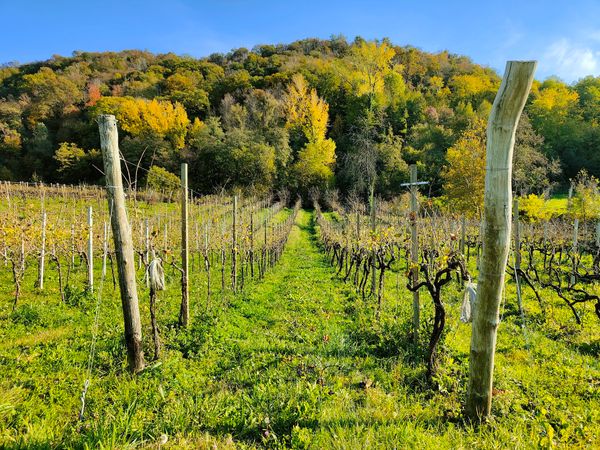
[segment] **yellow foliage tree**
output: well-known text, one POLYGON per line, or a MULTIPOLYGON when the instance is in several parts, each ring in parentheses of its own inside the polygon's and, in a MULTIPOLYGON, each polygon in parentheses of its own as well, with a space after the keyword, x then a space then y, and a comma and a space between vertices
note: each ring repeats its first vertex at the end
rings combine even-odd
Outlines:
POLYGON ((498 83, 487 75, 483 73, 474 73, 470 74, 462 74, 453 76, 449 83, 451 90, 460 98, 471 101, 476 99, 486 93, 494 93, 498 86, 498 83))
POLYGON ((519 209, 523 216, 530 221, 535 222, 539 220, 549 220, 552 216, 552 212, 550 208, 548 208, 544 197, 533 194, 519 198, 519 209))
POLYGON ((122 129, 134 136, 139 136, 151 132, 170 140, 175 148, 183 148, 188 127, 190 123, 185 109, 178 103, 173 104, 169 101, 155 100, 148 100, 140 98, 124 97, 101 97, 94 107, 94 114, 109 113, 115 115, 122 129))
POLYGON ((293 168, 299 188, 306 193, 311 187, 323 188, 330 185, 333 179, 333 172, 332 167, 335 162, 335 141, 326 138, 328 118, 328 104, 318 96, 315 89, 309 89, 305 79, 301 74, 295 74, 288 88, 284 103, 287 116, 287 127, 300 129, 308 142, 298 153, 296 161, 293 168))
POLYGON ((385 42, 379 44, 374 41, 369 42, 365 41, 353 46, 348 57, 348 61, 352 70, 347 75, 352 86, 357 96, 366 95, 369 97, 369 108, 372 108, 376 98, 383 94, 385 85, 385 79, 392 69, 392 60, 396 53, 394 49, 385 42))
POLYGON ((479 217, 483 205, 485 176, 486 154, 485 145, 485 123, 481 120, 477 120, 471 128, 467 129, 454 145, 448 151, 446 157, 448 163, 443 174, 445 193, 448 199, 449 205, 452 210, 461 212, 470 217, 479 217))
POLYGON ((578 93, 562 83, 555 82, 546 87, 540 89, 539 93, 532 103, 531 108, 534 114, 541 117, 548 116, 564 118, 577 105, 579 98, 578 93))
POLYGON ((306 81, 302 75, 298 73, 293 76, 285 98, 285 107, 287 114, 287 125, 291 128, 297 127, 301 129, 303 133, 309 142, 315 142, 324 139, 326 134, 329 107, 327 103, 319 97, 315 89, 309 89, 306 81))

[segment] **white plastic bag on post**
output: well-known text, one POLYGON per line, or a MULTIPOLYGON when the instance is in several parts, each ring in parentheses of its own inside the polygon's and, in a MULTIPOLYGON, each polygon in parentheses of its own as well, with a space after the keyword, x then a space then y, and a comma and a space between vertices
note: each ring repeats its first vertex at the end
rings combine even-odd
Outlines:
POLYGON ((472 283, 469 278, 465 286, 465 290, 462 304, 461 309, 460 320, 464 323, 468 323, 472 321, 472 313, 475 306, 475 302, 477 290, 477 283, 472 283))
POLYGON ((149 283, 152 290, 157 291, 161 291, 165 289, 165 283, 164 270, 162 266, 162 262, 160 258, 154 258, 150 263, 148 267, 148 271, 149 283))

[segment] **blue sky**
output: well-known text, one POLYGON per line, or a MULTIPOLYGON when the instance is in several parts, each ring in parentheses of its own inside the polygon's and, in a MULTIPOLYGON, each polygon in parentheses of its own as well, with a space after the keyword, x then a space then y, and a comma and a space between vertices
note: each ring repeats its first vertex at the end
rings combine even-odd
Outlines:
POLYGON ((243 0, 148 0, 144 1, 84 0, 0 0, 0 63, 12 61, 25 62, 49 59, 53 54, 68 56, 75 50, 94 51, 136 49, 201 56, 264 43, 285 43, 307 37, 327 38, 335 34, 343 34, 350 40, 359 35, 367 39, 388 37, 398 45, 412 45, 431 52, 444 50, 469 56, 476 62, 503 71, 505 61, 511 59, 535 59, 539 61, 537 79, 555 75, 571 83, 588 74, 600 76, 600 0, 553 1, 549 0, 460 1, 390 0, 352 1, 304 0, 255 1, 243 0))

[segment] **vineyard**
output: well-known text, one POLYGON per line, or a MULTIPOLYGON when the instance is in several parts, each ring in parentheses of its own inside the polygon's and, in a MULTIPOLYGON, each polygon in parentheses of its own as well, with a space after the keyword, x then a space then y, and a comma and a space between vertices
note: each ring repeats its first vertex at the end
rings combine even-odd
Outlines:
POLYGON ((467 373, 469 323, 464 311, 463 290, 477 279, 481 247, 479 222, 438 212, 428 199, 418 195, 418 214, 411 211, 409 195, 387 202, 338 204, 325 213, 315 202, 314 213, 288 206, 289 198, 193 197, 189 205, 189 280, 190 326, 180 328, 182 292, 181 243, 181 202, 160 202, 130 195, 127 204, 132 229, 147 368, 134 378, 127 376, 118 299, 116 260, 105 193, 100 189, 3 184, 1 220, 2 292, 2 441, 8 448, 34 445, 78 447, 155 445, 165 435, 173 447, 285 446, 327 448, 378 446, 385 448, 415 439, 414 445, 468 446, 592 446, 598 443, 598 341, 600 334, 600 249, 594 222, 565 219, 519 223, 519 241, 513 240, 502 306, 494 403, 495 423, 482 431, 469 426, 458 432, 467 373), (166 289, 152 294, 148 269, 160 257, 166 289), (415 292, 420 306, 416 330, 414 313, 415 292), (417 238, 413 255, 413 229, 417 238))

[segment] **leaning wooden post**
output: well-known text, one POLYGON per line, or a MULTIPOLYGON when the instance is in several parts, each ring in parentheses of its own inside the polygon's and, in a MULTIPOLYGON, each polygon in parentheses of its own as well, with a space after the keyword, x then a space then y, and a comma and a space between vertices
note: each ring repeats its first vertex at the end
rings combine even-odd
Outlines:
POLYGON ((42 228, 41 243, 39 264, 38 281, 38 288, 43 291, 44 288, 44 283, 45 255, 46 237, 47 213, 44 211, 42 215, 42 228))
MULTIPOLYGON (((416 197, 417 187, 417 167, 415 163, 409 166, 410 172, 410 191, 411 195, 410 208, 411 240, 411 250, 410 254, 411 258, 411 278, 412 286, 416 285, 418 281, 418 209, 417 195, 416 197)), ((415 343, 418 342, 419 329, 420 323, 420 303, 418 289, 413 292, 413 339, 415 343)))
POLYGON ((99 115, 98 120, 106 181, 108 205, 111 212, 111 223, 117 261, 125 330, 125 337, 128 355, 129 368, 131 372, 136 373, 144 368, 141 325, 136 284, 136 277, 135 264, 131 231, 127 216, 122 180, 119 154, 117 124, 114 115, 99 115))
POLYGON ((484 195, 483 244, 478 286, 473 318, 470 357, 470 369, 468 390, 466 402, 466 413, 472 420, 480 420, 489 416, 491 412, 493 374, 497 329, 499 322, 499 310, 510 243, 510 236, 512 200, 511 180, 512 176, 512 159, 516 127, 530 90, 536 65, 535 61, 519 62, 510 60, 506 66, 505 74, 493 105, 488 122, 485 189, 484 195))
POLYGON ((93 213, 92 206, 89 206, 88 209, 88 262, 88 288, 91 293, 93 291, 94 279, 94 275, 93 271, 94 267, 93 258, 94 258, 93 251, 93 213))
POLYGON ((181 208, 182 222, 181 228, 182 242, 181 259, 182 257, 182 275, 181 282, 182 296, 179 319, 179 325, 183 327, 187 326, 189 322, 189 288, 188 284, 189 264, 188 220, 188 165, 184 162, 181 166, 181 186, 182 190, 181 197, 182 204, 181 208))

